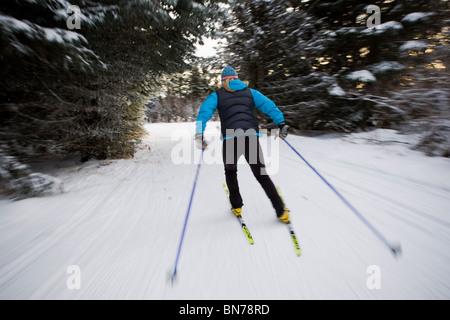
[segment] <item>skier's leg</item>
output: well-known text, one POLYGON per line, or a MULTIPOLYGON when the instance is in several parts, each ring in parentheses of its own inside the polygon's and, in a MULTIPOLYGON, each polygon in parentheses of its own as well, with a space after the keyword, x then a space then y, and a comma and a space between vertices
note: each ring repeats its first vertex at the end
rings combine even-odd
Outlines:
POLYGON ((263 155, 261 147, 259 143, 259 137, 255 135, 246 137, 247 138, 245 152, 245 157, 250 166, 253 173, 255 177, 258 181, 264 190, 266 194, 272 203, 278 217, 282 216, 285 210, 283 202, 277 191, 275 186, 266 171, 263 155))
POLYGON ((233 208, 240 208, 243 206, 243 202, 242 198, 240 194, 238 182, 237 177, 237 166, 238 158, 236 138, 223 140, 223 147, 222 152, 225 171, 225 175, 226 181, 230 196, 230 202, 233 208))

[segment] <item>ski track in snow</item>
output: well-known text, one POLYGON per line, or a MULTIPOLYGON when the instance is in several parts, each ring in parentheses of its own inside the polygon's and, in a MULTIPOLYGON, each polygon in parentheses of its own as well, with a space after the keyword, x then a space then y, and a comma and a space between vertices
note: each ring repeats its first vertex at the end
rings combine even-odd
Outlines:
MULTIPOLYGON (((64 181, 65 193, 53 196, 16 201, 0 200, 0 299, 450 299, 450 216, 450 159, 427 157, 400 144, 378 144, 334 137, 313 138, 289 136, 288 141, 376 227, 389 241, 402 243, 403 254, 397 261, 380 240, 342 202, 286 144, 279 142, 279 150, 271 150, 279 159, 279 171, 271 176, 275 184, 280 186, 287 206, 291 210, 292 222, 302 249, 302 257, 296 256, 287 228, 276 219, 273 208, 246 163, 239 165, 238 172, 241 192, 244 200, 243 215, 255 241, 255 245, 249 245, 236 218, 232 214, 222 186, 224 181, 223 164, 202 164, 178 266, 178 278, 173 286, 167 280, 173 268, 196 170, 196 164, 174 164, 170 154, 177 143, 170 135, 176 130, 185 130, 188 141, 192 141, 195 124, 190 123, 177 124, 148 124, 149 135, 143 141, 152 149, 142 148, 132 160, 94 161, 48 170, 64 181), (66 271, 69 265, 78 265, 81 272, 81 289, 69 290, 66 284, 70 276, 66 271), (372 265, 379 266, 381 289, 368 289, 367 282, 371 275, 367 270, 372 265)), ((208 123, 206 136, 218 137, 217 123, 208 123)))

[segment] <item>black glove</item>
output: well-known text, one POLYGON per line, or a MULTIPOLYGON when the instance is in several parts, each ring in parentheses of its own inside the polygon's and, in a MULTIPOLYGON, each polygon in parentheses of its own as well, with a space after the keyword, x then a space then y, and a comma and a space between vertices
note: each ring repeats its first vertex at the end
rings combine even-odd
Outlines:
POLYGON ((280 138, 286 138, 286 137, 288 134, 288 132, 290 128, 285 122, 282 122, 278 125, 279 131, 280 129, 279 134, 280 138))
POLYGON ((203 134, 195 134, 195 138, 196 144, 198 148, 205 149, 207 147, 207 143, 206 142, 203 138, 203 134))

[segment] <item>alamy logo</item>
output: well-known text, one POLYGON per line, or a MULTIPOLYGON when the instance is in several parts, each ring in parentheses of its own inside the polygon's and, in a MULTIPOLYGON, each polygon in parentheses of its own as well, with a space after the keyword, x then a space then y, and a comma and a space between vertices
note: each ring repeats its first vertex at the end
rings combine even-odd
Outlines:
POLYGON ((67 8, 67 13, 69 16, 66 23, 67 24, 67 28, 71 30, 76 29, 81 29, 81 11, 79 7, 75 5, 72 5, 67 8))
POLYGON ((66 285, 69 290, 77 290, 81 289, 81 271, 79 266, 77 265, 71 265, 67 267, 66 273, 70 275, 66 281, 66 285))
POLYGON ((367 288, 371 290, 376 289, 381 289, 381 270, 379 266, 377 265, 371 265, 366 269, 367 274, 371 274, 370 275, 367 279, 366 284, 367 288))
POLYGON ((381 11, 379 6, 375 5, 368 5, 366 8, 366 13, 371 14, 366 21, 366 26, 369 28, 373 28, 381 24, 381 11))
MULTIPOLYGON (((244 131, 240 130, 232 131, 227 131, 227 136, 231 137, 236 136, 248 136, 248 139, 232 139, 226 140, 227 150, 223 158, 223 142, 218 135, 208 137, 208 145, 203 154, 202 162, 206 164, 223 164, 224 162, 233 165, 236 157, 239 163, 245 163, 244 149, 248 148, 248 164, 255 164, 260 160, 264 160, 261 174, 266 175, 277 174, 279 167, 279 146, 278 129, 270 130, 262 129, 258 131, 261 136, 257 139, 255 132, 250 130, 244 131)), ((171 159, 173 164, 197 164, 200 158, 201 149, 197 148, 192 136, 192 132, 184 129, 179 129, 172 132, 171 140, 177 142, 172 149, 171 154, 171 159)))

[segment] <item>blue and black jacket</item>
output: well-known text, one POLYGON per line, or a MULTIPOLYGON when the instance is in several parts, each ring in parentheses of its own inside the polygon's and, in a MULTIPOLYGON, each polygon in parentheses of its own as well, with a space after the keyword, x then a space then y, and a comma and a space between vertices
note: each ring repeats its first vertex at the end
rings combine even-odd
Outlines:
POLYGON ((277 107, 275 103, 256 90, 248 88, 247 84, 237 79, 229 82, 230 90, 237 90, 233 92, 226 91, 223 87, 208 96, 201 106, 197 119, 196 134, 203 134, 207 123, 211 118, 215 110, 218 109, 221 122, 221 128, 223 139, 235 138, 238 134, 227 135, 227 130, 234 130, 239 129, 259 135, 258 130, 258 124, 254 114, 253 108, 256 108, 270 117, 277 126, 284 121, 284 117, 281 111, 277 107))

